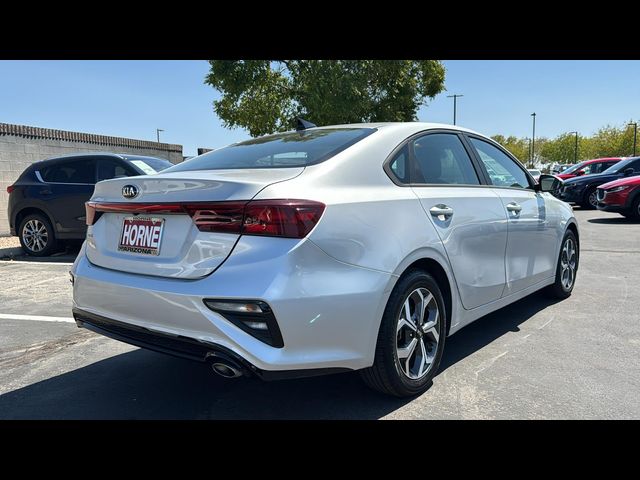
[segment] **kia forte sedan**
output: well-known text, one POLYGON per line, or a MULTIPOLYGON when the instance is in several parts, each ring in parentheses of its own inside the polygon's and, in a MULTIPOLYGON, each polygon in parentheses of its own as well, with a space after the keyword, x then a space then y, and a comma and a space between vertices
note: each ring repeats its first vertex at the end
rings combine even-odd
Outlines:
POLYGON ((447 337, 477 319, 543 288, 556 297, 567 298, 574 287, 579 259, 579 230, 570 206, 550 195, 563 181, 543 174, 537 184, 517 159, 490 138, 460 127, 423 123, 377 123, 309 128, 252 139, 198 156, 154 176, 98 182, 87 208, 88 237, 72 268, 74 316, 78 325, 131 344, 209 364, 215 372, 225 377, 254 376, 267 380, 358 370, 371 388, 396 396, 413 396, 426 390, 438 369, 447 337))

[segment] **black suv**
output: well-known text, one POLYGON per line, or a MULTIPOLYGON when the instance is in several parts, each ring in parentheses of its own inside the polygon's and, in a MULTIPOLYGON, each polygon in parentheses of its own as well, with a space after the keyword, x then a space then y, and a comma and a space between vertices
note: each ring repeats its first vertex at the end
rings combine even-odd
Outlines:
POLYGON ((123 154, 100 153, 73 155, 49 159, 37 162, 29 166, 12 186, 6 188, 9 194, 8 213, 11 234, 19 237, 22 246, 26 253, 35 256, 47 256, 54 252, 59 241, 84 239, 86 234, 85 213, 85 202, 90 199, 97 181, 121 177, 153 174, 173 165, 169 161, 152 157, 123 154))

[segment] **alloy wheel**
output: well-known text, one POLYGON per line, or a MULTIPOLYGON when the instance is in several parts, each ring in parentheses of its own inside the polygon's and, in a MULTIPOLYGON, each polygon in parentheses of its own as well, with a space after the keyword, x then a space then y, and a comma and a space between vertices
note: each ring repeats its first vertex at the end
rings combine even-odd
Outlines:
POLYGON ((437 351, 439 339, 439 309, 436 299, 428 289, 420 287, 414 290, 406 297, 398 318, 396 336, 396 352, 401 372, 407 377, 413 380, 421 379, 431 370, 437 351))
POLYGON ((49 233, 46 226, 40 221, 36 219, 31 219, 24 225, 22 233, 22 238, 26 247, 33 252, 40 252, 47 246, 49 239, 49 233))
POLYGON ((598 201, 597 200, 597 193, 595 190, 589 194, 588 199, 589 204, 596 209, 598 201))
POLYGON ((567 238, 562 249, 560 262, 561 264, 561 281, 563 286, 566 290, 570 290, 575 280, 577 263, 577 259, 575 241, 571 238, 567 238))

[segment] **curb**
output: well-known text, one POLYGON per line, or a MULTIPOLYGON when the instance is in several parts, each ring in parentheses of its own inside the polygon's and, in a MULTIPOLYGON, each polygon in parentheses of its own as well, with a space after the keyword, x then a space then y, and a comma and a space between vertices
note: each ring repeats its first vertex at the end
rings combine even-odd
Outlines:
POLYGON ((22 247, 12 247, 10 248, 0 248, 0 259, 13 258, 15 257, 24 255, 24 251, 23 251, 22 247))

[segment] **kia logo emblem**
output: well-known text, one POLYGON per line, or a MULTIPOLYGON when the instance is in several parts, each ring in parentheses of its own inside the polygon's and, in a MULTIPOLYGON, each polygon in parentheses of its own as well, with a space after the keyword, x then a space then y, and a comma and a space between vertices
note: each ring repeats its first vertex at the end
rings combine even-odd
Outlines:
POLYGON ((126 185, 122 187, 122 195, 123 197, 128 199, 132 199, 138 196, 139 194, 139 190, 137 186, 133 185, 126 185))

